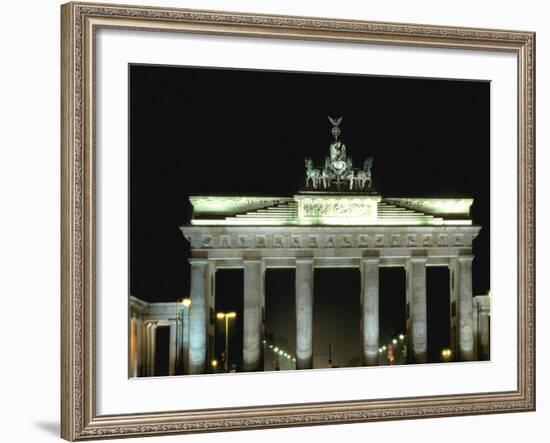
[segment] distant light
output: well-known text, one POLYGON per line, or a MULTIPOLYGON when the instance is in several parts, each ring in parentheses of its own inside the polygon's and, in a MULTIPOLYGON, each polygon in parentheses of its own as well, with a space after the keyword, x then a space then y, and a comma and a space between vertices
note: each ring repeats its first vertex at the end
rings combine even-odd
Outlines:
POLYGON ((292 362, 296 362, 296 358, 291 359, 294 361, 292 362))
POLYGON ((182 303, 185 308, 189 307, 191 304, 191 299, 189 298, 184 298, 183 300, 182 298, 182 303))
POLYGON ((218 361, 215 359, 214 358, 211 362, 212 367, 216 368, 218 364, 218 361))
POLYGON ((226 314, 228 318, 234 318, 238 315, 234 312, 229 312, 231 313, 226 314))
POLYGON ((278 352, 279 350, 278 346, 277 348, 276 346, 273 350, 275 351, 273 352, 278 352))
POLYGON ((442 357, 447 358, 451 357, 452 353, 452 350, 447 348, 443 349, 442 349, 441 353, 442 357))
POLYGON ((263 344, 266 344, 266 340, 263 340, 263 344))
POLYGON ((381 348, 379 348, 379 353, 382 353, 383 351, 383 349, 381 348))
POLYGON ((405 336, 402 334, 399 335, 399 340, 402 340, 400 341, 404 340, 405 336))
POLYGON ((398 343, 398 340, 397 339, 393 339, 392 342, 394 345, 398 343))
POLYGON ((386 351, 387 349, 386 345, 382 346, 383 351, 386 351))
POLYGON ((270 344, 269 347, 271 350, 273 347, 273 345, 270 344))
POLYGON ((280 350, 279 353, 281 356, 283 354, 283 350, 280 350))
POLYGON ((225 313, 220 312, 218 313, 217 314, 217 318, 219 319, 223 319, 225 317, 225 313))

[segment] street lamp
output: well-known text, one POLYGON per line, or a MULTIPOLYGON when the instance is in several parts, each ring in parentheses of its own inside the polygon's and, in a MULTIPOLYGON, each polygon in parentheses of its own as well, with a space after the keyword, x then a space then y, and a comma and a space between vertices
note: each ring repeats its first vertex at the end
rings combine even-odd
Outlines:
POLYGON ((228 372, 229 349, 228 344, 228 338, 229 330, 228 326, 229 320, 230 319, 236 318, 237 314, 234 312, 218 312, 217 314, 217 318, 221 320, 221 319, 225 319, 225 356, 224 367, 226 372, 228 372))

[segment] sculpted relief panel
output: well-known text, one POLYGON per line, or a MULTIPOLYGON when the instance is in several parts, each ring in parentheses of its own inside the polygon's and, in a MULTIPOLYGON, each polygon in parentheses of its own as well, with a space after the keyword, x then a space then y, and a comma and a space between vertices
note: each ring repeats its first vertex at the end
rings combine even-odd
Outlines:
POLYGON ((380 197, 372 196, 364 196, 355 198, 307 197, 296 197, 298 204, 298 220, 299 224, 312 225, 362 225, 374 224, 377 219, 377 208, 380 197))

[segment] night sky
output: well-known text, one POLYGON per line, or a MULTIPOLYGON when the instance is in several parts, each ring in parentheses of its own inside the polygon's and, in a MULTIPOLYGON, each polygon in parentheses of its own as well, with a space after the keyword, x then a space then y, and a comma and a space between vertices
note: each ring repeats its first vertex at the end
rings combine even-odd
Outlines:
MULTIPOLYGON (((188 223, 191 213, 189 195, 226 195, 291 196, 304 187, 305 176, 304 157, 311 157, 321 167, 332 139, 327 116, 343 116, 342 138, 356 167, 360 167, 366 157, 374 156, 373 177, 375 190, 385 197, 473 197, 472 218, 482 229, 474 244, 473 285, 474 295, 486 293, 489 288, 490 191, 489 110, 490 82, 261 71, 130 65, 130 294, 148 301, 174 301, 189 294, 189 248, 178 227, 188 223)), ((357 269, 324 269, 315 271, 314 342, 315 361, 324 362, 328 357, 328 342, 332 342, 334 365, 357 366, 360 348, 359 313, 360 276, 357 269)), ((278 344, 294 352, 294 269, 267 271, 266 276, 266 329, 278 344)), ((380 322, 382 342, 405 331, 405 277, 403 268, 385 268, 380 271, 380 322)), ((436 361, 441 348, 449 345, 448 319, 439 312, 448 313, 448 270, 441 268, 428 268, 428 314, 429 358, 436 361)), ((242 346, 242 270, 217 271, 216 310, 235 310, 239 315, 231 333, 233 354, 238 358, 242 346)))

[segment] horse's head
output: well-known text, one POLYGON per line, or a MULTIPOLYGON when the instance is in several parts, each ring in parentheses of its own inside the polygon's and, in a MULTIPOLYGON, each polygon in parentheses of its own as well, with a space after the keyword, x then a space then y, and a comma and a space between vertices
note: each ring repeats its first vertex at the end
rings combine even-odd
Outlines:
POLYGON ((311 168, 313 165, 313 163, 311 159, 309 158, 305 158, 305 165, 307 168, 311 168))

